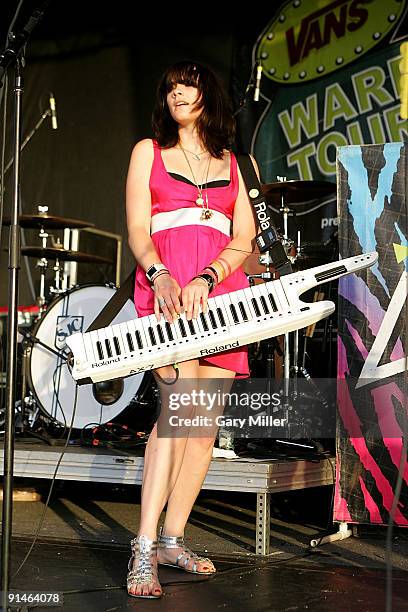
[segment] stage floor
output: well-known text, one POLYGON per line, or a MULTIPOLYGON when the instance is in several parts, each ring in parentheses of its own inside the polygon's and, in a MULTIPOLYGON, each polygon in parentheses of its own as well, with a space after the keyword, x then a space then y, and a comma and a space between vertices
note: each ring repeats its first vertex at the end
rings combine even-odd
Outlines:
MULTIPOLYGON (((40 608, 68 612, 80 610, 111 611, 130 609, 187 612, 194 610, 205 612, 215 609, 282 612, 291 610, 381 612, 385 609, 385 568, 384 564, 385 530, 367 528, 360 538, 352 538, 311 550, 307 548, 310 538, 326 527, 330 503, 330 486, 275 494, 272 498, 271 535, 271 554, 267 557, 260 557, 253 554, 254 523, 253 494, 202 490, 195 505, 186 530, 186 542, 196 551, 212 558, 218 569, 218 574, 208 579, 168 568, 160 568, 160 579, 165 593, 160 601, 136 600, 128 597, 125 590, 126 565, 129 557, 129 541, 137 530, 140 508, 139 487, 94 483, 60 481, 56 484, 39 538, 27 562, 11 583, 12 588, 64 592, 64 606, 60 608, 40 608)), ((50 482, 44 480, 16 478, 16 485, 34 487, 42 496, 42 502, 14 502, 12 556, 14 574, 29 548, 40 521, 50 482)), ((403 571, 407 566, 408 530, 396 529, 393 545, 393 612, 405 611, 408 594, 408 572, 403 571)))
MULTIPOLYGON (((214 554, 212 558, 217 568, 217 574, 209 578, 193 575, 170 568, 160 568, 159 575, 164 594, 159 601, 129 598, 125 589, 125 571, 128 553, 117 547, 100 544, 58 544, 42 543, 37 545, 27 565, 13 582, 26 590, 63 592, 63 606, 35 608, 43 610, 70 612, 84 611, 157 610, 165 612, 208 612, 214 609, 279 612, 293 610, 368 612, 384 611, 385 573, 383 569, 371 568, 359 568, 321 563, 318 558, 277 565, 277 558, 262 562, 251 558, 214 554)), ((406 609, 407 593, 407 573, 395 570, 393 580, 393 612, 401 612, 406 609)), ((30 542, 19 541, 14 544, 14 566, 21 560, 30 542)))
MULTIPOLYGON (((263 557, 255 554, 256 514, 253 491, 244 491, 203 489, 196 501, 186 529, 186 543, 197 552, 213 559, 219 573, 209 578, 189 574, 169 568, 160 568, 160 579, 165 593, 160 601, 139 600, 128 597, 125 590, 126 567, 130 552, 129 541, 136 534, 140 513, 140 486, 120 483, 62 479, 56 481, 37 543, 23 568, 11 581, 11 589, 53 590, 64 593, 64 607, 38 609, 72 611, 82 610, 109 611, 132 609, 147 610, 151 608, 181 612, 202 611, 217 609, 279 612, 296 610, 364 612, 383 612, 385 608, 385 528, 361 528, 361 535, 314 549, 308 548, 311 538, 322 534, 330 521, 331 485, 271 492, 269 556, 263 557)), ((50 479, 15 476, 15 488, 32 487, 42 496, 39 502, 13 502, 12 575, 23 560, 38 529, 50 487, 50 479)), ((393 541, 393 612, 405 611, 408 595, 408 530, 395 529, 393 541)))

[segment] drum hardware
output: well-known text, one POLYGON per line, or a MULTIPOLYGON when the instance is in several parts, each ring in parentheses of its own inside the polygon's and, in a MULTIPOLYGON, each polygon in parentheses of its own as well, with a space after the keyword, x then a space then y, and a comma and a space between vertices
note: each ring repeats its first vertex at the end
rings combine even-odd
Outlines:
POLYGON ((23 255, 38 258, 44 257, 47 259, 66 261, 74 261, 84 263, 112 264, 113 262, 108 258, 77 251, 72 251, 64 249, 62 245, 58 247, 49 247, 45 248, 34 246, 28 246, 21 249, 23 255))
MULTIPOLYGON (((288 258, 293 265, 299 260, 302 261, 306 260, 316 253, 320 256, 327 253, 327 245, 312 244, 302 244, 300 231, 297 232, 297 244, 288 236, 288 219, 290 214, 296 216, 296 211, 291 209, 287 204, 297 202, 308 201, 326 196, 335 192, 336 187, 334 183, 322 181, 287 181, 286 177, 277 176, 277 182, 263 185, 263 190, 268 204, 278 206, 283 218, 283 232, 280 237, 288 258), (314 251, 311 247, 316 247, 314 251)), ((299 364, 299 329, 291 333, 284 334, 283 367, 284 388, 282 405, 288 416, 293 407, 289 401, 289 379, 293 373, 295 378, 301 375, 313 386, 316 396, 327 406, 327 402, 315 386, 311 377, 305 366, 307 337, 308 329, 306 331, 303 349, 302 363, 299 364)), ((274 342, 269 341, 265 344, 266 354, 266 370, 265 374, 268 380, 273 376, 275 353, 283 355, 279 344, 273 337, 274 342)), ((260 278, 266 282, 274 277, 270 270, 270 258, 267 251, 265 259, 262 255, 257 259, 261 265, 266 265, 266 272, 248 275, 250 282, 253 283, 253 279, 260 278)), ((313 448, 313 444, 299 444, 291 440, 276 440, 277 444, 283 444, 309 449, 313 448)), ((296 402, 296 382, 295 380, 294 398, 296 402)), ((291 423, 289 417, 287 422, 291 423)))
MULTIPOLYGON (((19 224, 22 228, 29 229, 35 229, 39 228, 46 229, 62 230, 68 228, 81 229, 91 227, 95 227, 94 223, 87 222, 76 219, 50 215, 46 212, 40 214, 25 214, 19 215, 19 224)), ((11 222, 10 217, 5 216, 3 222, 4 226, 9 226, 11 222)))
POLYGON ((19 327, 19 332, 23 335, 24 339, 23 342, 28 346, 32 346, 36 343, 59 358, 66 361, 68 357, 63 353, 56 350, 46 344, 34 336, 32 335, 30 331, 26 331, 20 328, 19 327))
MULTIPOLYGON (((111 260, 107 258, 77 251, 72 251, 65 249, 59 238, 54 241, 53 234, 48 233, 47 229, 83 228, 95 225, 79 220, 48 215, 48 206, 38 205, 38 215, 20 215, 21 226, 29 228, 39 228, 39 237, 41 246, 23 246, 20 251, 24 256, 37 258, 36 266, 39 271, 40 280, 37 301, 42 313, 47 305, 46 284, 46 276, 50 260, 55 262, 52 268, 54 275, 54 284, 49 287, 48 291, 51 296, 57 296, 65 291, 62 285, 63 270, 61 262, 70 261, 89 263, 112 264, 111 260), (50 237, 53 245, 47 245, 50 237)), ((6 218, 6 224, 10 221, 6 218)))
MULTIPOLYGON (((71 422, 73 415, 75 392, 75 383, 69 371, 67 361, 69 357, 65 341, 66 337, 75 331, 85 331, 115 292, 116 288, 105 286, 90 285, 82 287, 76 287, 57 296, 47 307, 30 332, 26 334, 29 345, 27 359, 27 371, 28 387, 36 404, 41 412, 54 423, 68 426, 71 422)), ((92 422, 105 423, 114 419, 129 406, 139 389, 146 384, 147 376, 143 373, 118 381, 109 381, 92 385, 86 385, 78 387, 77 404, 72 429, 81 429, 92 422)), ((135 309, 133 304, 129 299, 115 318, 115 322, 123 322, 135 318, 135 309)))
POLYGON ((267 184, 262 185, 263 192, 269 205, 282 206, 283 197, 285 204, 306 202, 323 198, 336 193, 336 184, 329 181, 303 180, 287 180, 286 177, 277 177, 277 181, 267 184))

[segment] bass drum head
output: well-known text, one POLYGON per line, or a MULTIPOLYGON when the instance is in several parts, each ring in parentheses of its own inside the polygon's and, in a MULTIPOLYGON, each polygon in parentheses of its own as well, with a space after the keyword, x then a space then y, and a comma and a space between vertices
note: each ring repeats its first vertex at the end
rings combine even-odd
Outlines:
MULTIPOLYGON (((84 332, 117 290, 111 287, 91 285, 73 289, 62 295, 52 302, 36 325, 32 335, 43 344, 35 343, 32 347, 28 367, 29 382, 33 393, 40 407, 47 416, 69 428, 74 413, 73 428, 81 429, 90 423, 105 423, 116 417, 131 401, 138 391, 145 373, 141 373, 130 377, 97 385, 90 384, 78 386, 77 399, 75 407, 76 384, 71 375, 64 357, 69 351, 64 340, 74 332, 84 332), (53 353, 45 347, 49 347, 59 354, 53 353)), ((120 323, 138 317, 133 302, 129 299, 111 323, 120 323)))

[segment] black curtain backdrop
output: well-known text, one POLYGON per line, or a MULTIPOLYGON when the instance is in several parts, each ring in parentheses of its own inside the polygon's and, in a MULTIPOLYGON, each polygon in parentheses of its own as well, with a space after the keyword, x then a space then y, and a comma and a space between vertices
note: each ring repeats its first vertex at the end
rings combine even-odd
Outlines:
MULTIPOLYGON (((49 91, 53 92, 56 99, 59 130, 53 131, 49 117, 22 153, 21 181, 23 213, 35 213, 38 204, 48 205, 50 214, 76 218, 95 223, 97 228, 122 235, 124 242, 122 262, 122 280, 135 265, 127 244, 124 189, 129 158, 133 145, 142 138, 151 137, 150 120, 157 82, 168 64, 187 58, 208 64, 218 75, 235 103, 239 103, 250 75, 252 46, 269 16, 235 14, 228 18, 216 17, 213 13, 196 17, 178 14, 178 10, 144 7, 144 14, 131 2, 118 2, 106 13, 97 2, 80 3, 76 0, 64 2, 54 0, 27 46, 27 65, 24 72, 23 117, 23 137, 30 131, 48 105, 49 91), (231 78, 232 70, 239 64, 238 77, 231 78)), ((0 272, 0 307, 7 304, 8 228, 3 228, 1 239, 0 272)), ((6 162, 11 156, 11 130, 13 114, 13 71, 9 75, 6 151, 6 162)), ((29 289, 25 258, 22 257, 19 304, 24 305, 33 304, 33 299, 29 289)), ((5 179, 5 214, 9 214, 12 197, 12 174, 10 170, 5 179)), ((14 10, 3 10, 1 39, 2 43, 14 10)), ((41 245, 36 231, 26 229, 24 238, 27 245, 41 245)), ((39 278, 34 259, 28 261, 37 290, 39 278)))

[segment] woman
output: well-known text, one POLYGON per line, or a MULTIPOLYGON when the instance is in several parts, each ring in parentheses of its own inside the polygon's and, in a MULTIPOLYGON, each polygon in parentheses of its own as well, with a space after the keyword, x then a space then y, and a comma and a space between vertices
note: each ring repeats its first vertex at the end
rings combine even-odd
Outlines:
MULTIPOLYGON (((186 61, 171 66, 162 77, 153 114, 154 141, 146 139, 137 143, 132 153, 127 180, 126 203, 129 244, 137 262, 135 289, 135 306, 139 316, 155 313, 158 320, 162 317, 172 324, 184 311, 187 321, 196 320, 201 310, 206 313, 207 298, 247 287, 248 282, 241 266, 252 250, 256 230, 250 203, 231 147, 234 136, 234 121, 219 84, 212 72, 199 64, 186 61)), ((185 526, 210 464, 216 429, 189 435, 160 437, 157 422, 146 445, 141 504, 141 517, 138 535, 131 543, 132 556, 129 562, 128 593, 136 597, 160 597, 162 593, 156 564, 171 565, 193 573, 210 574, 216 571, 211 561, 196 555, 184 545, 183 535, 185 526), (157 539, 157 523, 167 502, 166 519, 157 539)), ((159 367, 154 373, 161 393, 161 420, 168 414, 169 393, 206 386, 218 380, 227 392, 235 377, 249 375, 247 352, 245 347, 179 363, 177 373, 174 366, 159 367)))

